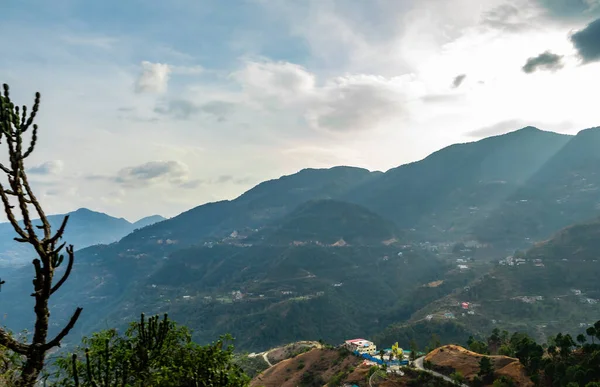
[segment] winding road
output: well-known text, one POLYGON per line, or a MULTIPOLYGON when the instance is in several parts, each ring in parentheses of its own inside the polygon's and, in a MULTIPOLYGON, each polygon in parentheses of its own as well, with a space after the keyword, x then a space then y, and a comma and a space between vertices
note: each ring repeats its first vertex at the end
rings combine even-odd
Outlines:
POLYGON ((268 358, 268 355, 270 351, 267 351, 263 353, 262 356, 265 361, 268 365, 270 367, 274 366, 273 365, 273 363, 272 365, 268 358))
MULTIPOLYGON (((441 378, 449 382, 454 383, 454 382, 450 377, 428 369, 425 369, 423 363, 425 357, 423 356, 424 357, 417 358, 413 363, 416 368, 422 371, 424 371, 441 378)), ((469 387, 469 386, 465 384, 461 384, 462 387, 469 387)))

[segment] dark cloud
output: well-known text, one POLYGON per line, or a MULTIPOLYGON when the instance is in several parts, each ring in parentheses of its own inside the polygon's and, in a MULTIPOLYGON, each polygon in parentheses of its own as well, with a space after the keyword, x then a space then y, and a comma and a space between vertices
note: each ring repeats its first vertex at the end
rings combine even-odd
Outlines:
POLYGON ((597 19, 589 24, 583 29, 572 34, 570 38, 580 57, 583 61, 585 63, 600 61, 600 19, 597 19))
POLYGON ((59 160, 52 160, 54 161, 49 161, 37 166, 32 167, 27 170, 27 172, 33 174, 46 175, 57 174, 61 172, 63 168, 63 163, 59 160))
POLYGON ((151 183, 163 180, 178 184, 184 183, 187 175, 187 166, 181 162, 175 161, 153 161, 133 167, 122 168, 113 179, 118 183, 126 186, 133 187, 145 186, 151 183))
POLYGON ((600 14, 600 8, 597 1, 593 0, 537 0, 538 4, 547 11, 547 14, 552 17, 558 19, 573 19, 588 18, 600 14))
POLYGON ((531 27, 527 20, 527 18, 522 15, 519 9, 515 5, 506 3, 494 8, 484 13, 483 16, 482 24, 495 29, 499 29, 511 32, 519 32, 531 27))
POLYGON ((466 74, 461 74, 457 76, 454 79, 452 84, 453 88, 458 88, 462 84, 466 77, 466 74))
POLYGON ((551 51, 547 51, 542 53, 537 56, 529 58, 526 63, 521 69, 526 73, 532 73, 538 70, 546 70, 555 71, 563 67, 562 60, 563 56, 558 55, 550 52, 551 51))
POLYGON ((102 180, 116 183, 129 188, 135 188, 144 187, 159 183, 167 183, 185 188, 193 188, 201 182, 188 180, 188 169, 186 165, 178 161, 152 161, 136 166, 124 168, 118 171, 116 175, 101 175, 95 174, 86 176, 86 180, 102 180))
POLYGON ((234 112, 235 105, 231 103, 223 101, 213 101, 200 105, 195 104, 191 101, 180 99, 170 100, 165 106, 157 106, 154 110, 157 114, 167 115, 177 119, 187 120, 196 115, 202 113, 204 113, 214 117, 220 122, 225 121, 229 115, 234 112))

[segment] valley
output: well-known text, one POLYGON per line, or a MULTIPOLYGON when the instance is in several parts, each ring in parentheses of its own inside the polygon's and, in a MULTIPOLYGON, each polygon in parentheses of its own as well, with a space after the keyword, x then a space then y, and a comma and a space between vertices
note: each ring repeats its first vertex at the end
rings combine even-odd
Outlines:
MULTIPOLYGON (((64 344, 67 349, 84 336, 109 326, 123 328, 142 313, 166 314, 192 329, 194 340, 208 344, 226 332, 232 334, 238 351, 259 352, 297 340, 321 340, 338 345, 349 337, 370 337, 381 347, 410 342, 423 349, 449 343, 464 344, 469 336, 483 337, 494 329, 525 332, 542 341, 559 331, 572 332, 592 324, 600 313, 599 260, 597 256, 600 224, 594 217, 600 215, 596 186, 600 183, 600 160, 589 144, 600 146, 600 129, 586 129, 574 137, 527 128, 501 136, 446 148, 421 161, 380 173, 349 167, 304 171, 260 184, 234 200, 204 204, 167 220, 143 226, 114 242, 99 240, 79 251, 69 282, 52 298, 53 331, 67 321, 75 306, 83 306, 84 312, 64 344)), ((28 266, 11 268, 10 278, 0 292, 4 325, 15 330, 30 324, 32 301, 27 290, 32 272, 28 266)), ((113 239, 122 230, 111 223, 113 239)))

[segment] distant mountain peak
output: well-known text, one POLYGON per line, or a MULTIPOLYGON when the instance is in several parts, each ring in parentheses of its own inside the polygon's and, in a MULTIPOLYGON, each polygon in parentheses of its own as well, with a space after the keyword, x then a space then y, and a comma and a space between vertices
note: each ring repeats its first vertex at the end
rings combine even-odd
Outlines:
POLYGON ((90 210, 90 209, 82 207, 83 208, 78 208, 77 210, 69 212, 72 213, 98 213, 98 212, 90 210))
POLYGON ((536 127, 532 126, 526 126, 519 130, 522 131, 542 131, 542 130, 536 127))
POLYGON ((141 228, 163 221, 167 219, 162 216, 157 214, 153 215, 152 215, 144 217, 133 223, 134 227, 137 228, 141 228))

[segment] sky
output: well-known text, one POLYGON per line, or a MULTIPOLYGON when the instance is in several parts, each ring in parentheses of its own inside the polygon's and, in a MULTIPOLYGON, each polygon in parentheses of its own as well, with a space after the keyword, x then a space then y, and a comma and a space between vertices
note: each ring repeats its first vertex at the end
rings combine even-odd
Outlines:
POLYGON ((449 144, 476 140, 531 125, 546 130, 574 134, 583 129, 600 125, 600 111, 595 90, 600 72, 600 0, 156 0, 109 0, 94 2, 82 0, 6 0, 0 6, 0 34, 5 37, 0 62, 0 83, 9 83, 13 101, 31 106, 35 91, 41 92, 38 147, 27 163, 33 187, 48 213, 63 213, 84 207, 133 221, 152 213, 169 217, 206 202, 234 198, 260 182, 304 169, 348 165, 383 171, 421 158, 449 144))

